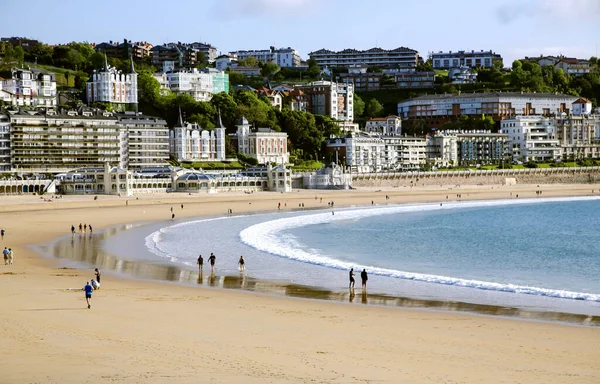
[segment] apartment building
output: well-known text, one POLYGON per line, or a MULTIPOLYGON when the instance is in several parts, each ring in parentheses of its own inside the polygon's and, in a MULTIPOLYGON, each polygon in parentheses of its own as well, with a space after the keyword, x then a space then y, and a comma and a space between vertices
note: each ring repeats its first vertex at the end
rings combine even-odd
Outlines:
POLYGON ((233 145, 238 147, 238 153, 257 159, 259 164, 269 164, 273 163, 280 164, 285 164, 289 162, 289 154, 287 145, 288 135, 284 132, 277 132, 269 128, 260 128, 252 130, 247 119, 242 117, 237 125, 237 133, 229 135, 233 145))
POLYGON ((417 51, 406 47, 400 47, 395 49, 389 50, 378 48, 374 48, 367 50, 346 49, 341 51, 334 51, 323 49, 309 53, 310 58, 316 60, 321 68, 328 67, 351 67, 356 66, 385 67, 394 68, 402 70, 414 70, 421 60, 417 51))
POLYGON ((231 67, 237 66, 237 60, 236 56, 230 55, 219 55, 215 60, 215 67, 217 70, 224 71, 228 68, 231 67))
POLYGON ((11 169, 11 126, 9 117, 5 115, 0 115, 0 172, 9 172, 11 169))
POLYGON ((448 70, 448 77, 450 81, 454 84, 468 84, 475 83, 477 79, 477 73, 473 72, 472 68, 464 66, 459 67, 454 67, 448 70))
POLYGON ((436 53, 430 53, 430 59, 434 69, 448 69, 458 67, 491 67, 496 63, 502 63, 503 60, 501 55, 497 54, 491 50, 487 51, 482 50, 478 51, 470 50, 472 51, 460 51, 452 52, 454 51, 444 52, 440 51, 436 53))
POLYGON ((57 105, 57 91, 55 74, 50 72, 35 68, 19 68, 15 67, 11 69, 11 79, 0 79, 0 99, 7 104, 20 107, 20 106, 42 108, 55 108, 57 105))
POLYGON ((397 88, 401 89, 404 88, 433 88, 435 81, 436 77, 435 72, 423 72, 411 71, 409 72, 396 72, 392 74, 397 88))
POLYGON ((560 55, 561 56, 541 56, 536 62, 541 66, 552 66, 556 69, 561 69, 567 74, 574 76, 582 76, 588 73, 592 72, 593 68, 589 60, 579 59, 575 58, 571 58, 560 55))
POLYGON ((135 112, 128 111, 114 114, 120 129, 121 147, 121 156, 120 167, 127 169, 137 169, 167 164, 169 157, 169 129, 165 120, 135 112))
POLYGON ((8 111, 11 124, 11 161, 13 169, 32 172, 65 171, 75 168, 90 166, 100 166, 107 162, 114 164, 122 164, 121 144, 121 130, 115 116, 108 112, 84 110, 55 114, 52 110, 46 113, 39 111, 8 111))
POLYGON ((402 132, 401 125, 402 122, 400 117, 392 115, 392 116, 372 118, 366 122, 365 127, 365 132, 375 135, 401 135, 402 132))
POLYGON ((188 44, 189 47, 202 53, 206 59, 208 63, 214 63, 218 55, 217 50, 217 48, 211 45, 211 44, 199 42, 196 42, 188 44))
POLYGON ((339 83, 327 81, 318 81, 307 84, 295 86, 306 95, 307 107, 307 111, 316 114, 325 115, 339 121, 349 122, 353 122, 354 118, 354 86, 350 83, 339 83))
POLYGON ((117 58, 125 60, 132 58, 137 61, 138 61, 150 56, 153 45, 145 41, 133 42, 130 40, 124 39, 122 43, 112 42, 114 41, 105 42, 95 45, 94 50, 104 54, 109 57, 117 58))
POLYGON ((563 113, 569 114, 577 97, 562 94, 506 92, 489 92, 485 93, 424 95, 398 103, 398 115, 404 119, 412 120, 417 119, 425 120, 429 127, 440 127, 446 122, 463 115, 474 117, 489 116, 498 121, 517 115, 530 116, 534 115, 541 116, 548 116, 563 113))
POLYGON ((137 75, 132 61, 129 73, 124 73, 121 71, 109 66, 105 58, 105 67, 101 70, 94 70, 91 79, 86 83, 87 91, 87 99, 88 103, 101 102, 112 104, 117 110, 134 109, 136 108, 138 100, 137 75))
POLYGON ((590 158, 600 158, 600 115, 560 115, 552 119, 552 123, 556 126, 557 138, 562 149, 564 160, 570 160, 590 158))
POLYGON ((229 92, 229 74, 223 72, 212 68, 208 68, 200 70, 194 68, 192 69, 184 69, 166 72, 154 75, 161 85, 162 89, 168 89, 178 94, 188 94, 197 101, 210 101, 213 95, 222 92, 229 92))
POLYGON ((245 60, 252 57, 262 62, 273 62, 283 68, 292 68, 301 66, 301 59, 299 53, 294 49, 290 47, 284 48, 276 48, 272 45, 269 49, 261 50, 240 50, 228 53, 230 56, 239 61, 245 60))
POLYGON ((201 56, 200 53, 203 53, 208 61, 216 59, 216 48, 203 43, 186 44, 178 42, 179 43, 169 43, 152 47, 150 53, 152 65, 161 68, 165 62, 174 62, 176 68, 195 68, 200 61, 201 56))
POLYGON ((170 144, 170 153, 179 161, 224 161, 226 156, 225 151, 225 128, 222 123, 220 116, 216 127, 212 130, 206 130, 196 124, 192 124, 184 121, 180 110, 179 120, 177 124, 172 128, 169 134, 170 144))
POLYGON ((509 147, 509 153, 511 154, 513 161, 544 161, 562 159, 563 152, 558 137, 558 133, 555 125, 553 119, 540 116, 515 116, 502 121, 500 132, 508 135, 509 147))

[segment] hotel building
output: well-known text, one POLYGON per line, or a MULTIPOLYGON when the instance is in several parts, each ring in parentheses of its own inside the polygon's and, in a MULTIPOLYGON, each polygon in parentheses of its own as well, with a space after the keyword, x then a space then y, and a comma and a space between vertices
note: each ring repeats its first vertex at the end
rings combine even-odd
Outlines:
POLYGON ((512 157, 513 161, 544 161, 562 159, 562 150, 553 119, 548 118, 541 116, 518 116, 506 119, 501 122, 501 133, 507 134, 510 142, 509 151, 512 157))
POLYGON ((414 70, 418 64, 420 59, 417 51, 409 48, 401 47, 395 49, 389 50, 378 48, 374 48, 367 50, 346 49, 341 51, 334 51, 323 49, 309 53, 310 58, 315 60, 321 68, 328 67, 351 67, 355 66, 386 67, 395 68, 405 70, 414 70))
POLYGON ((464 66, 467 67, 491 67, 497 62, 502 63, 502 56, 490 50, 488 51, 473 51, 456 51, 431 53, 430 58, 434 69, 447 69, 464 66))
POLYGON ((131 68, 129 73, 124 73, 121 71, 109 66, 105 58, 105 64, 104 69, 98 71, 94 69, 91 80, 87 82, 87 99, 88 103, 100 102, 109 103, 118 110, 136 110, 138 99, 137 78, 137 74, 135 71, 133 61, 131 61, 131 68))

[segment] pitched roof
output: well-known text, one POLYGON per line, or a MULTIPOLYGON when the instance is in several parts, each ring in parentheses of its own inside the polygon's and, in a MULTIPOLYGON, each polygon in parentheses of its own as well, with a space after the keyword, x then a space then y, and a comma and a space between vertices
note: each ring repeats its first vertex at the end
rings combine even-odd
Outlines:
POLYGON ((591 101, 585 98, 581 98, 577 99, 577 100, 572 103, 574 104, 587 104, 591 103, 591 101))

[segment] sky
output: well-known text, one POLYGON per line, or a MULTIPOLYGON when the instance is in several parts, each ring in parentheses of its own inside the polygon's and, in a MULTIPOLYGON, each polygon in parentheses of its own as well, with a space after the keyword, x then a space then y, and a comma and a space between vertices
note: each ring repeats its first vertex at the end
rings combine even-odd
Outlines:
POLYGON ((155 45, 173 41, 210 43, 223 53, 243 49, 266 49, 270 46, 295 48, 305 60, 309 53, 322 48, 337 50, 348 48, 367 49, 374 47, 392 49, 402 46, 416 49, 425 59, 431 51, 492 50, 502 55, 507 67, 517 58, 545 55, 560 55, 582 58, 597 56, 600 48, 600 0, 307 0, 174 0, 157 2, 136 0, 61 0, 57 6, 50 7, 43 0, 28 0, 26 10, 21 0, 0 0, 0 11, 4 16, 0 25, 0 37, 19 36, 37 39, 50 44, 84 41, 99 43, 105 41, 121 41, 125 38, 135 41, 147 41, 155 45))

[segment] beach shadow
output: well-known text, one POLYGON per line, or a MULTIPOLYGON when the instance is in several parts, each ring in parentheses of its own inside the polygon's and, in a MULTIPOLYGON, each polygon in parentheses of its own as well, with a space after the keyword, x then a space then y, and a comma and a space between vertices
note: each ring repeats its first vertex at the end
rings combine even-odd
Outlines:
POLYGON ((17 311, 58 311, 77 310, 87 310, 87 308, 83 307, 79 307, 77 308, 44 308, 26 309, 22 309, 17 311))

